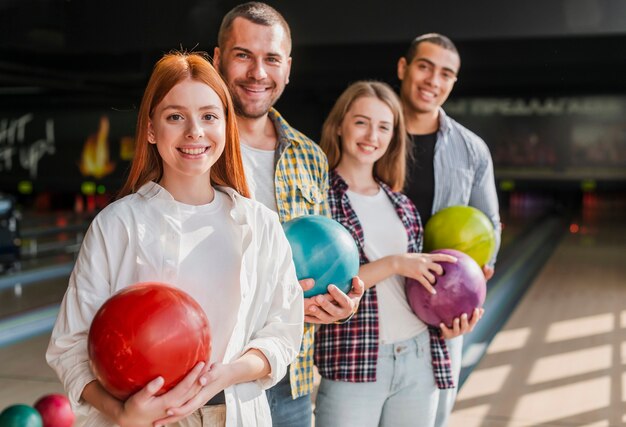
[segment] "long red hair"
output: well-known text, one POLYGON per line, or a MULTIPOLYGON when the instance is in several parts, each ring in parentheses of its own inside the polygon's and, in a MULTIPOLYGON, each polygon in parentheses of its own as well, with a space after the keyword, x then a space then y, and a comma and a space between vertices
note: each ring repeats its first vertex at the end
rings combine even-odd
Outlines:
POLYGON ((250 196, 243 168, 238 131, 233 103, 227 86, 204 53, 171 52, 165 55, 156 63, 144 93, 138 114, 135 142, 135 153, 127 180, 118 195, 118 199, 135 192, 148 181, 159 181, 163 173, 163 163, 155 145, 148 142, 148 127, 155 108, 175 85, 188 78, 205 83, 215 91, 223 104, 226 117, 226 138, 224 152, 211 168, 211 182, 217 185, 229 186, 245 197, 250 196))

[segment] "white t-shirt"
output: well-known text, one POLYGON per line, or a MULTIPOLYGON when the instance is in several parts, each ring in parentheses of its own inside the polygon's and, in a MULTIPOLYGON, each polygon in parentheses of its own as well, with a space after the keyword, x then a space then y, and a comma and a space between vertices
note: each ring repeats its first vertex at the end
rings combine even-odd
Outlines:
MULTIPOLYGON (((384 191, 380 189, 375 196, 361 195, 349 190, 347 192, 351 205, 357 216, 362 227, 364 236, 364 253, 371 262, 390 255, 406 253, 408 245, 408 238, 407 233, 391 202, 384 191)), ((409 339, 423 332, 427 327, 412 311, 407 301, 404 287, 405 277, 394 275, 376 284, 376 289, 378 300, 379 326, 379 344, 387 344, 409 339)))
POLYGON ((213 202, 203 206, 189 206, 178 202, 161 186, 150 181, 136 192, 109 205, 93 220, 83 242, 63 300, 46 355, 47 361, 61 379, 75 412, 87 416, 85 424, 91 427, 108 427, 114 424, 80 398, 84 387, 95 378, 90 368, 87 350, 87 333, 96 311, 112 294, 136 282, 159 281, 178 286, 195 298, 204 309, 212 324, 213 360, 233 361, 250 348, 255 348, 263 352, 272 367, 270 375, 257 381, 238 384, 225 389, 228 427, 244 425, 271 426, 271 417, 264 389, 278 383, 299 351, 303 328, 303 297, 295 273, 290 248, 276 215, 259 203, 241 196, 229 188, 220 187, 213 202))
POLYGON ((252 198, 260 202, 275 212, 278 212, 277 204, 275 194, 275 183, 274 185, 275 169, 274 160, 275 154, 275 150, 263 150, 251 147, 241 142, 241 150, 244 169, 252 198))

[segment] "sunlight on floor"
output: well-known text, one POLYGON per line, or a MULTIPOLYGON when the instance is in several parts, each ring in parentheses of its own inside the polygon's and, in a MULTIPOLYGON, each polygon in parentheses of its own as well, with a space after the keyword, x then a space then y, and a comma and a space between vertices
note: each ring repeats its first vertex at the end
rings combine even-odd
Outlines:
POLYGON ((450 419, 449 426, 447 427, 480 427, 484 426, 484 421, 491 407, 488 403, 481 405, 477 405, 467 409, 455 410, 450 419))
POLYGON ((512 370, 512 365, 506 365, 497 367, 482 369, 474 371, 463 386, 463 391, 462 395, 459 395, 458 401, 460 401, 493 394, 497 393, 502 389, 503 385, 512 370))
POLYGON ((515 350, 523 348, 527 342, 531 332, 530 328, 526 327, 527 328, 521 328, 501 331, 497 334, 489 345, 487 352, 487 354, 493 354, 501 352, 515 350))
POLYGON ((612 345, 603 345, 598 347, 589 348, 542 357, 537 359, 533 365, 528 380, 528 384, 538 384, 555 380, 568 378, 592 372, 608 369, 612 366, 612 345))
POLYGON ((597 315, 584 317, 562 321, 552 323, 548 329, 546 336, 546 342, 551 343, 573 339, 594 336, 600 334, 611 332, 614 328, 615 316, 611 313, 606 313, 597 315))
POLYGON ((511 417, 513 419, 528 419, 529 416, 533 416, 533 421, 535 425, 578 415, 608 407, 610 403, 611 380, 609 376, 602 377, 558 387, 551 387, 545 390, 532 393, 527 393, 521 396, 511 417), (569 402, 565 406, 563 402, 569 402))
POLYGON ((602 420, 600 421, 582 425, 581 427, 610 427, 610 424, 608 420, 602 420))

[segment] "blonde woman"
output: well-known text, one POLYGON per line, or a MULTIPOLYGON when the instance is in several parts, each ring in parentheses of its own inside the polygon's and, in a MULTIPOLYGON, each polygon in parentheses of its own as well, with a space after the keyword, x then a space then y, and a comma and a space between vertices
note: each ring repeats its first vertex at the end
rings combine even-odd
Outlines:
POLYGON ((442 274, 442 267, 435 262, 457 262, 453 256, 421 254, 422 232, 419 215, 414 205, 401 192, 405 176, 406 136, 400 102, 393 90, 385 83, 362 81, 349 86, 338 99, 323 126, 321 145, 328 157, 330 168, 329 202, 333 218, 345 226, 352 234, 360 251, 361 263, 359 276, 367 286, 358 311, 346 324, 320 326, 316 338, 315 361, 322 378, 316 402, 316 425, 321 427, 353 425, 430 427, 434 425, 439 389, 453 386, 449 358, 444 339, 461 334, 459 326, 430 328, 414 315, 405 297, 404 284, 406 276, 415 279, 433 293, 436 275, 442 274))

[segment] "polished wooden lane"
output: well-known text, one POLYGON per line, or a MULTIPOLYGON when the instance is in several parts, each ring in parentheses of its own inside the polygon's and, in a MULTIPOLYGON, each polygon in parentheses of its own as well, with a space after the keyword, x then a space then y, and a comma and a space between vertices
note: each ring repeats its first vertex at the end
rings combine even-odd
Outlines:
POLYGON ((626 425, 626 224, 623 205, 604 204, 604 208, 585 207, 582 218, 573 222, 568 233, 544 267, 507 323, 490 344, 486 355, 470 376, 460 392, 449 427, 475 427, 572 426, 605 427, 626 425))

